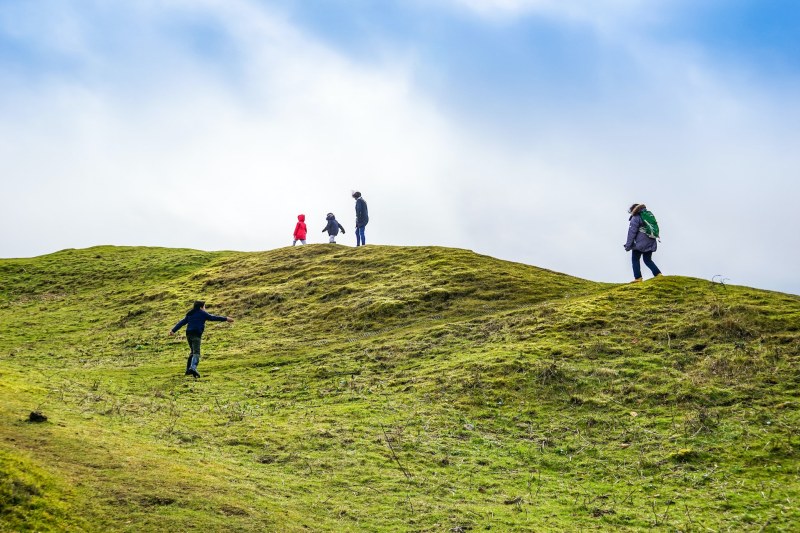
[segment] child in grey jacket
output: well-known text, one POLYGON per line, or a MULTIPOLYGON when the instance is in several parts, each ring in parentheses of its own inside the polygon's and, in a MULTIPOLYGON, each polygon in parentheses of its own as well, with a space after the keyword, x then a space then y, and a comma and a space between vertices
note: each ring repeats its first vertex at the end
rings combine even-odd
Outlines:
POLYGON ((329 243, 335 243, 335 238, 341 230, 342 235, 346 233, 344 228, 335 218, 334 213, 328 213, 326 217, 327 223, 326 227, 321 232, 327 232, 329 236, 329 243))

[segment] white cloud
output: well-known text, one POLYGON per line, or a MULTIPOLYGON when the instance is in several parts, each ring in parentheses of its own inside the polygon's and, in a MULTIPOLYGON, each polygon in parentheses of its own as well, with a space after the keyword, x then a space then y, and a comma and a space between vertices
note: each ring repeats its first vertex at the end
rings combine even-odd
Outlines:
MULTIPOLYGON (((350 189, 361 189, 371 208, 368 242, 459 246, 596 280, 623 281, 630 277, 628 259, 621 247, 627 225, 626 207, 633 201, 646 201, 657 213, 664 229, 664 243, 655 258, 665 272, 706 277, 722 274, 733 282, 800 292, 789 265, 796 261, 797 239, 789 230, 798 188, 792 172, 798 167, 797 98, 711 67, 697 50, 660 46, 638 36, 618 36, 637 77, 610 80, 610 98, 574 111, 555 101, 535 134, 509 139, 462 116, 445 113, 415 85, 415 70, 424 57, 396 57, 382 64, 360 65, 292 25, 285 17, 247 1, 202 2, 143 3, 122 19, 148 31, 148 38, 132 52, 124 34, 114 41, 122 50, 85 45, 97 38, 90 20, 70 23, 74 35, 55 47, 81 67, 76 72, 32 81, 6 73, 0 81, 5 89, 0 108, 0 174, 7 204, 0 214, 1 225, 21 229, 0 236, 1 256, 35 255, 61 248, 108 244, 159 245, 208 249, 256 250, 288 245, 298 212, 308 214, 310 241, 321 243, 325 212, 333 211, 349 232, 340 242, 352 243, 353 208, 350 189), (157 30, 170 17, 190 14, 218 23, 238 54, 219 66, 185 49, 171 33, 157 30)), ((505 10, 556 9, 554 1, 484 4, 505 10)), ((602 2, 607 7, 626 7, 626 2, 602 2)), ((591 14, 589 2, 573 4, 591 14)))
MULTIPOLYGON (((29 228, 33 237, 23 240, 5 237, 4 254, 27 255, 51 251, 55 243, 98 244, 158 244, 207 248, 263 249, 288 243, 297 213, 306 212, 311 228, 322 227, 325 213, 333 210, 348 229, 354 217, 350 190, 359 187, 376 211, 370 228, 389 241, 436 240, 425 234, 426 222, 410 214, 427 210, 442 215, 437 227, 444 233, 459 232, 441 193, 447 186, 439 181, 449 150, 449 133, 435 110, 414 94, 403 64, 367 69, 324 47, 277 16, 245 2, 207 4, 208 14, 222 23, 243 52, 244 75, 236 81, 220 79, 198 59, 176 53, 166 38, 145 46, 154 50, 163 45, 162 57, 150 56, 159 77, 139 80, 136 88, 127 95, 112 81, 95 72, 80 80, 60 79, 37 87, 34 92, 12 94, 14 120, 3 122, 0 132, 5 148, 2 172, 15 198, 3 218, 29 228)), ((311 240, 323 241, 315 231, 311 240)))
POLYGON ((635 19, 640 24, 657 13, 664 1, 660 0, 439 0, 442 2, 460 9, 464 9, 477 15, 492 20, 510 19, 530 15, 542 16, 588 24, 601 29, 608 29, 629 23, 635 19))

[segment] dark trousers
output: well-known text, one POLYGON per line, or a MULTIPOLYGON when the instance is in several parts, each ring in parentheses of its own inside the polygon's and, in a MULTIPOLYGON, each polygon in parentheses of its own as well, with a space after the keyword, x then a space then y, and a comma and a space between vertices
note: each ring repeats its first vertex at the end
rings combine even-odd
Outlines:
POLYGON ((642 277, 640 262, 640 258, 644 260, 645 265, 649 268, 654 276, 661 274, 660 270, 652 260, 652 252, 641 252, 633 249, 632 254, 632 263, 634 278, 638 279, 642 277))
POLYGON ((357 239, 357 246, 364 245, 366 244, 365 239, 365 235, 364 231, 366 227, 362 226, 360 227, 356 227, 356 231, 355 231, 357 239))
POLYGON ((201 335, 196 333, 187 331, 186 336, 190 349, 190 354, 187 360, 187 365, 186 372, 188 373, 192 370, 196 370, 200 357, 201 335))

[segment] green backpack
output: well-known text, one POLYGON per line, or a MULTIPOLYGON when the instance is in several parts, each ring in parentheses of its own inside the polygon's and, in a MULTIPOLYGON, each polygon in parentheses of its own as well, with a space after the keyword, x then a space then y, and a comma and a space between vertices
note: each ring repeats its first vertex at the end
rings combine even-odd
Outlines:
POLYGON ((639 230, 651 238, 660 240, 659 235, 659 227, 656 218, 652 212, 647 210, 643 210, 638 213, 642 221, 642 226, 640 226, 639 230))

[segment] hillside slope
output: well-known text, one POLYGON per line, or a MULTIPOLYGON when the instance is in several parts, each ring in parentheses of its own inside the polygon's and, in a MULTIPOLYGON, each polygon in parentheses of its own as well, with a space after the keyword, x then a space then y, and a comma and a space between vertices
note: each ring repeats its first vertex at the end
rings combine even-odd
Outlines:
POLYGON ((312 245, 257 253, 106 247, 66 251, 31 259, 0 260, 0 531, 40 530, 413 531, 630 529, 784 530, 799 522, 798 408, 800 297, 679 277, 664 277, 634 286, 601 284, 454 249, 369 246, 361 249, 312 245), (207 299, 209 312, 234 316, 236 323, 207 325, 199 381, 184 377, 185 340, 165 335, 196 298, 207 299), (49 417, 45 424, 26 421, 34 409, 49 417))

